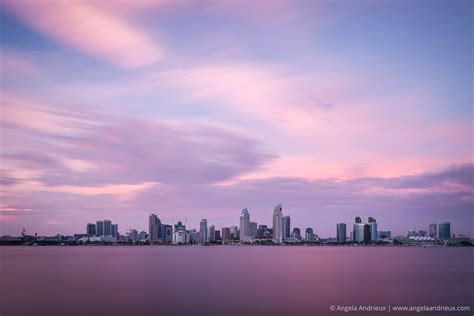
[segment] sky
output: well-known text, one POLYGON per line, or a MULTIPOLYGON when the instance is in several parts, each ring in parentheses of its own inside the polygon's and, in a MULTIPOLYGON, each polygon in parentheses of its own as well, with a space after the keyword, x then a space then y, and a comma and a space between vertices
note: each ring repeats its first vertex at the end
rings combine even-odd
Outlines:
POLYGON ((165 224, 187 221, 187 226, 197 228, 202 217, 218 228, 238 224, 241 210, 248 207, 251 221, 271 226, 273 206, 282 203, 284 215, 290 215, 292 227, 312 227, 320 237, 336 236, 336 222, 353 223, 356 216, 377 218, 379 230, 391 230, 394 235, 406 233, 410 229, 427 230, 430 223, 451 222, 452 232, 474 236, 473 2, 468 0, 322 1, 232 1, 186 1, 0 0, 0 148, 0 234, 19 235, 21 229, 42 235, 84 233, 86 224, 107 218, 118 224, 121 235, 129 229, 147 230, 148 215, 155 212, 165 224))

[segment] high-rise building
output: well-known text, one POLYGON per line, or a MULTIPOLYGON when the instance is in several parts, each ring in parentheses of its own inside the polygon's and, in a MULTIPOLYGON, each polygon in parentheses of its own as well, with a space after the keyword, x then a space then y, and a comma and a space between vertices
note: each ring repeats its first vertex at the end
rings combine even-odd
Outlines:
POLYGON ((149 227, 148 238, 150 242, 158 241, 160 237, 160 234, 161 222, 157 215, 155 214, 151 214, 149 217, 149 227))
POLYGON ((162 228, 161 231, 160 238, 165 241, 170 242, 172 241, 173 237, 173 229, 172 225, 164 224, 162 224, 161 227, 162 228))
POLYGON ((435 222, 434 224, 430 224, 429 227, 429 237, 433 238, 437 238, 438 236, 438 232, 437 225, 435 222))
POLYGON ((217 241, 221 241, 221 231, 219 230, 215 230, 215 240, 217 241))
POLYGON ((202 219, 200 223, 200 239, 202 243, 207 243, 209 239, 208 238, 208 232, 207 219, 202 219))
POLYGON ((346 225, 345 223, 338 223, 337 226, 337 241, 340 243, 345 243, 347 238, 346 225))
POLYGON ((301 240, 301 230, 299 228, 295 227, 293 230, 292 235, 291 237, 297 240, 301 240))
POLYGON ((360 217, 359 216, 355 218, 355 223, 358 224, 362 223, 362 221, 360 217))
POLYGON ((136 229, 132 229, 130 232, 129 236, 130 240, 134 242, 138 240, 139 237, 138 232, 136 229))
POLYGON ((231 226, 230 229, 231 239, 235 239, 234 240, 239 238, 239 236, 238 227, 236 226, 231 226))
POLYGON ((291 237, 291 220, 289 215, 285 216, 284 215, 282 219, 283 235, 283 239, 286 239, 291 237))
POLYGON ((268 228, 267 225, 258 225, 257 232, 257 236, 261 238, 262 237, 264 236, 264 233, 267 229, 268 228))
POLYGON ((211 241, 215 241, 215 227, 216 226, 212 225, 209 228, 209 233, 208 240, 211 241))
POLYGON ((223 242, 226 242, 231 240, 232 239, 231 236, 231 232, 229 227, 222 227, 221 232, 222 230, 222 235, 221 237, 223 242))
POLYGON ((96 225, 91 223, 88 223, 86 227, 86 234, 88 237, 92 237, 96 235, 96 225))
POLYGON ((250 222, 250 237, 255 237, 257 236, 258 224, 255 222, 250 222))
POLYGON ((148 238, 148 234, 144 231, 140 231, 138 238, 141 241, 146 241, 148 238))
POLYGON ((306 227, 305 234, 305 240, 308 241, 313 241, 314 239, 314 233, 312 228, 308 227, 307 229, 306 227))
POLYGON ((104 222, 104 236, 112 236, 112 221, 110 220, 106 220, 102 221, 104 222))
POLYGON ((176 244, 187 244, 191 241, 191 237, 189 232, 187 231, 186 230, 182 224, 173 234, 173 243, 176 244))
POLYGON ((283 205, 279 204, 274 207, 273 218, 273 242, 276 243, 282 243, 283 241, 283 219, 282 206, 283 205))
POLYGON ((240 218, 240 241, 242 241, 246 240, 246 238, 250 237, 250 216, 247 208, 244 208, 241 213, 240 218))
POLYGON ((376 242, 378 238, 377 225, 375 218, 371 217, 369 217, 368 220, 368 222, 370 226, 370 241, 376 242))
POLYGON ((102 221, 97 221, 96 224, 96 235, 100 237, 100 236, 104 236, 104 222, 102 221))
POLYGON ((450 224, 449 222, 445 222, 443 223, 439 223, 438 225, 439 235, 439 239, 443 240, 452 238, 451 237, 451 233, 450 224))
POLYGON ((118 224, 112 224, 111 227, 111 236, 116 239, 120 238, 119 237, 118 224))

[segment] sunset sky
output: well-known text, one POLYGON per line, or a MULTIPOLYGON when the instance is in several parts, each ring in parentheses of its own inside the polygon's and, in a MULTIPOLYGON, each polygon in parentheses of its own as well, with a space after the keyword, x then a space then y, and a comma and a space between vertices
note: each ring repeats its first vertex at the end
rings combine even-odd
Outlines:
POLYGON ((1 193, 0 208, 0 234, 18 235, 24 226, 29 234, 84 233, 86 223, 106 218, 118 223, 121 235, 129 228, 147 230, 148 215, 154 211, 165 224, 187 219, 187 226, 198 228, 201 217, 217 227, 238 225, 240 210, 248 207, 252 221, 271 226, 272 207, 281 202, 284 215, 291 215, 292 225, 304 229, 310 225, 320 237, 335 236, 337 222, 353 223, 354 217, 376 217, 380 230, 390 230, 396 235, 412 229, 427 230, 430 223, 451 221, 452 232, 474 235, 473 86, 473 2, 468 0, 440 1, 245 1, 60 1, 0 0, 1 193))

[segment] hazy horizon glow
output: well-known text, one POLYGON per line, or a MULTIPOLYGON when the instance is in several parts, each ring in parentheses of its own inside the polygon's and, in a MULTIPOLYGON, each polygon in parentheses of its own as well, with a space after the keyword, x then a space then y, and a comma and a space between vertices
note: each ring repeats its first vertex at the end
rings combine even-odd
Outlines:
POLYGON ((391 230, 396 235, 411 229, 428 229, 428 224, 449 221, 453 232, 474 235, 474 189, 472 75, 473 2, 469 1, 359 1, 355 2, 297 1, 121 1, 4 1, 0 2, 1 175, 0 234, 18 235, 23 226, 32 234, 68 234, 84 232, 86 223, 107 218, 117 223, 123 235, 128 227, 146 231, 148 215, 155 212, 165 224, 188 219, 188 226, 197 228, 202 217, 218 227, 237 225, 241 209, 248 207, 252 221, 271 226, 272 207, 282 202, 284 215, 291 215, 293 227, 312 227, 319 236, 334 236, 336 222, 353 223, 354 216, 376 217, 380 230, 391 230))

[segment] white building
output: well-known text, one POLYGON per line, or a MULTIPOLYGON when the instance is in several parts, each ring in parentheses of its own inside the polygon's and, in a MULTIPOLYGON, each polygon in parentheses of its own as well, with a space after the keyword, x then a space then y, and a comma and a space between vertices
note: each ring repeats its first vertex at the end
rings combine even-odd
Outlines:
POLYGON ((240 241, 245 241, 247 237, 250 237, 250 216, 247 208, 244 208, 241 213, 240 218, 240 241))
POLYGON ((283 221, 282 206, 283 205, 279 204, 274 207, 273 218, 273 242, 276 243, 282 243, 283 241, 283 221))
POLYGON ((181 228, 174 232, 173 237, 173 243, 176 244, 187 244, 190 242, 190 238, 189 234, 185 229, 181 228))

